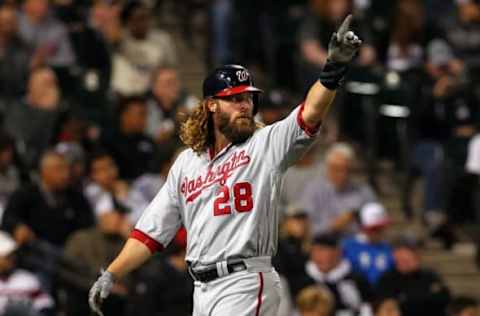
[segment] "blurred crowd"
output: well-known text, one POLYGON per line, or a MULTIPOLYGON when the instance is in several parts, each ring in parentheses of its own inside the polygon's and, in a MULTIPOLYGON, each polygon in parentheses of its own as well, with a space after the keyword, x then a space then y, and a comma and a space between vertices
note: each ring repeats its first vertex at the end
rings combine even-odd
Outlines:
MULTIPOLYGON (((322 141, 286 173, 281 197, 282 229, 274 264, 282 278, 284 293, 279 315, 324 316, 372 315, 383 316, 479 316, 478 303, 473 297, 455 296, 436 272, 422 266, 419 240, 411 235, 387 238, 393 217, 377 198, 384 188, 377 182, 378 162, 389 158, 403 177, 399 183, 405 219, 420 219, 432 238, 438 238, 446 249, 451 249, 457 240, 455 229, 459 223, 480 223, 480 140, 477 104, 480 92, 480 1, 472 0, 242 0, 185 0, 179 1, 153 0, 2 0, 0 10, 0 315, 57 316, 88 316, 87 291, 100 272, 116 256, 141 213, 163 185, 171 165, 182 146, 178 138, 179 126, 202 97, 195 91, 186 91, 177 40, 194 49, 195 36, 206 39, 204 64, 207 69, 226 63, 240 63, 250 68, 264 92, 256 119, 268 125, 284 118, 295 105, 301 102, 308 87, 316 80, 325 61, 329 37, 347 14, 354 13, 354 28, 364 42, 328 120, 323 124, 322 141), (422 206, 412 204, 413 182, 422 178, 422 206), (361 161, 366 167, 368 181, 357 181, 353 171, 361 161), (173 14, 179 32, 173 33, 160 18, 173 14), (165 8, 174 8, 166 15, 165 8)), ((187 232, 181 229, 169 247, 127 278, 118 281, 104 307, 105 315, 191 315, 193 286, 184 261, 187 232)))
MULTIPOLYGON (((341 92, 337 96, 333 112, 323 124, 327 143, 342 141, 352 144, 365 164, 370 186, 377 192, 389 190, 378 183, 379 161, 385 159, 393 161, 402 178, 399 182, 403 210, 407 219, 419 217, 432 234, 441 238, 446 248, 451 248, 456 240, 454 225, 480 221, 480 195, 478 181, 480 173, 480 137, 476 137, 479 114, 476 105, 480 97, 479 62, 478 53, 480 49, 480 2, 475 0, 415 0, 393 1, 369 0, 253 1, 217 0, 210 7, 211 21, 210 45, 207 53, 209 65, 241 61, 259 74, 261 86, 275 95, 279 91, 286 92, 294 104, 301 101, 310 85, 318 79, 318 74, 325 62, 330 36, 347 13, 353 13, 355 30, 363 40, 363 44, 341 92), (414 183, 422 178, 422 206, 414 205, 414 183)), ((268 96, 263 103, 274 104, 268 96)))

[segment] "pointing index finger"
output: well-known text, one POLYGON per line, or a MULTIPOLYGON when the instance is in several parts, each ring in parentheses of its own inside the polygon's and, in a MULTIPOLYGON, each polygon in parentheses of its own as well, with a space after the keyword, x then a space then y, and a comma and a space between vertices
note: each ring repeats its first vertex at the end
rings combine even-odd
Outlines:
POLYGON ((343 39, 343 38, 348 31, 349 31, 351 22, 352 16, 353 15, 349 14, 342 23, 337 32, 337 35, 339 39, 343 39))

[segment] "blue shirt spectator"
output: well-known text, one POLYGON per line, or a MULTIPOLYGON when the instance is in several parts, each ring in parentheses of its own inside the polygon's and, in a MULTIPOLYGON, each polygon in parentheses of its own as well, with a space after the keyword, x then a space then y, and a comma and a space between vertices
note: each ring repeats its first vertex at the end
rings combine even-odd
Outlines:
POLYGON ((363 275, 369 282, 373 286, 383 274, 385 272, 394 268, 394 261, 391 246, 386 242, 382 240, 384 230, 389 223, 389 219, 383 206, 377 203, 368 203, 360 210, 360 220, 362 232, 354 237, 346 239, 343 244, 343 257, 350 262, 353 271, 363 275))

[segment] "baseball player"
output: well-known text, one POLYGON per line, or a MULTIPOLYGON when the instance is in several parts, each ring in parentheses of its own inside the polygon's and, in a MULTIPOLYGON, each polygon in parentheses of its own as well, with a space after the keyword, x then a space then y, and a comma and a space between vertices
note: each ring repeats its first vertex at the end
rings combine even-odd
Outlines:
POLYGON ((254 86, 248 69, 237 65, 227 65, 217 69, 204 80, 203 87, 204 98, 181 128, 180 137, 189 148, 180 154, 171 168, 165 184, 143 214, 119 255, 102 274, 90 290, 89 301, 91 308, 101 316, 100 304, 110 293, 115 281, 141 265, 154 253, 167 246, 181 225, 185 226, 188 233, 186 258, 194 284, 194 316, 209 315, 276 315, 280 298, 280 279, 271 264, 271 257, 277 252, 278 218, 277 206, 282 175, 314 141, 321 123, 325 116, 350 63, 362 42, 350 29, 351 16, 348 16, 330 41, 327 61, 316 83, 310 89, 304 103, 295 108, 287 118, 272 125, 261 128, 254 122, 253 117, 257 110, 257 96, 262 91, 254 86))

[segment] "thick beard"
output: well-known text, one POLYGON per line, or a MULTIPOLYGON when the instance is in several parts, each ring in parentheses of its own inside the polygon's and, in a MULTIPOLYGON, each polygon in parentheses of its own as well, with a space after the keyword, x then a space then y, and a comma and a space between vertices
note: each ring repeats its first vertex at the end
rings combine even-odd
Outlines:
POLYGON ((253 118, 248 118, 248 124, 239 123, 239 119, 237 119, 233 122, 230 122, 230 116, 224 112, 220 112, 218 115, 218 124, 220 132, 222 132, 228 140, 235 144, 241 143, 248 139, 254 132, 256 126, 253 118))

